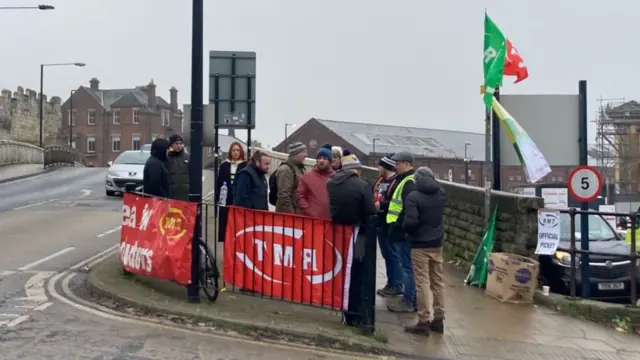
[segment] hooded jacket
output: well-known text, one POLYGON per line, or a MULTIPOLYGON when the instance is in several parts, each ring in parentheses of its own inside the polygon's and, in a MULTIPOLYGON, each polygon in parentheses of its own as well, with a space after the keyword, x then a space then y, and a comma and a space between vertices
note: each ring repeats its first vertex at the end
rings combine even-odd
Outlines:
POLYGON ((172 148, 173 143, 177 141, 183 141, 179 135, 172 135, 170 138, 170 145, 168 155, 168 166, 171 182, 171 192, 172 198, 185 201, 189 201, 189 156, 184 149, 178 152, 172 148))
POLYGON ((169 140, 159 138, 153 141, 151 147, 151 155, 145 164, 143 172, 143 180, 144 192, 150 195, 167 198, 171 198, 171 182, 167 164, 167 152, 169 145, 169 140))
POLYGON ((402 226, 411 242, 412 248, 438 248, 443 246, 444 226, 443 219, 446 199, 444 190, 440 184, 434 177, 430 169, 422 167, 417 170, 415 174, 415 181, 413 189, 408 195, 405 201, 404 206, 405 217, 402 226))
POLYGON ((373 203, 372 188, 358 176, 356 172, 349 170, 343 170, 335 174, 329 181, 327 185, 329 196, 331 219, 336 224, 360 226, 354 249, 354 256, 357 258, 364 256, 365 246, 365 234, 370 218, 377 213, 373 203))

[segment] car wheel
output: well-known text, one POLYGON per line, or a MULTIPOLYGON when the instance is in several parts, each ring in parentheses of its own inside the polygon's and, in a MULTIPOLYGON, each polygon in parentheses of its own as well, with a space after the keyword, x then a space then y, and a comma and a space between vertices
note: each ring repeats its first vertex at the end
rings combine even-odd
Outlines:
POLYGON ((106 195, 109 196, 114 196, 115 194, 115 192, 113 191, 106 190, 106 195))

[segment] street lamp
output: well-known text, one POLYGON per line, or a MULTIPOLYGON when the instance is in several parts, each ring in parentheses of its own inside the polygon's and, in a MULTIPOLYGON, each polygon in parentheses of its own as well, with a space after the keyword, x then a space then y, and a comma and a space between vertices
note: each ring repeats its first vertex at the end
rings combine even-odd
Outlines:
POLYGON ((295 124, 287 123, 285 123, 285 152, 289 151, 288 150, 288 128, 290 125, 293 129, 294 128, 298 125, 295 124))
POLYGON ((73 63, 59 63, 45 64, 41 64, 40 73, 40 88, 39 111, 39 139, 40 147, 42 148, 44 147, 43 138, 43 126, 44 104, 43 93, 44 93, 43 89, 44 73, 44 67, 63 66, 70 66, 83 67, 87 64, 79 62, 73 63))
POLYGON ((377 154, 376 153, 376 141, 379 141, 380 139, 381 138, 374 137, 372 140, 373 155, 377 154))
POLYGON ((465 141, 464 146, 464 162, 465 180, 465 184, 469 185, 469 159, 467 155, 467 150, 471 143, 467 141, 465 141))
POLYGON ((0 7, 0 10, 54 10, 55 8, 54 6, 50 5, 38 5, 36 6, 22 6, 24 7, 16 6, 6 6, 0 7))
POLYGON ((69 147, 73 148, 73 131, 74 121, 75 119, 73 111, 74 111, 73 106, 73 100, 72 98, 75 91, 76 90, 71 90, 70 92, 69 105, 69 112, 68 116, 69 126, 69 147))

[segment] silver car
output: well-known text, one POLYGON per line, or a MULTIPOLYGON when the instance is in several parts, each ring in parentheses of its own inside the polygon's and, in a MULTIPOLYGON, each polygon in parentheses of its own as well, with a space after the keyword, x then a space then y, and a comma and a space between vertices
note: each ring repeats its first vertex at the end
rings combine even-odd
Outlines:
POLYGON ((106 174, 105 181, 105 190, 107 196, 112 196, 125 192, 125 184, 132 183, 141 186, 143 183, 143 172, 145 164, 150 155, 150 151, 146 150, 132 150, 123 152, 112 162, 108 163, 109 167, 106 174))

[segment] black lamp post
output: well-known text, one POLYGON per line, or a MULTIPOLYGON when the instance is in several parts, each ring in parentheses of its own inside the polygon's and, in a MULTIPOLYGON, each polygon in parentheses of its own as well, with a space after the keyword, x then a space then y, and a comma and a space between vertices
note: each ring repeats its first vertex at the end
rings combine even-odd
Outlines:
POLYGON ((40 87, 39 110, 39 144, 42 149, 44 146, 43 135, 44 101, 43 93, 44 93, 43 87, 44 79, 44 67, 61 66, 72 66, 83 67, 87 64, 83 63, 77 62, 75 63, 59 63, 45 64, 41 64, 40 71, 40 87))
POLYGON ((464 151, 464 162, 465 180, 465 184, 469 185, 469 159, 467 155, 467 148, 472 144, 469 142, 465 142, 464 151))
POLYGON ((4 6, 0 7, 0 10, 54 10, 55 8, 54 6, 50 5, 39 5, 35 6, 4 6))

